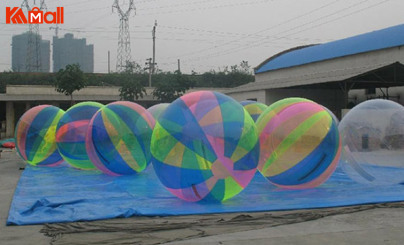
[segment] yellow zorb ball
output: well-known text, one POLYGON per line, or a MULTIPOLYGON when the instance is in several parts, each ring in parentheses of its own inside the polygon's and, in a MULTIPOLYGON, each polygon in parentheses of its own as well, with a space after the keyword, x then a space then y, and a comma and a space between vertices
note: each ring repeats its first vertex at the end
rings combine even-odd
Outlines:
POLYGON ((256 123, 260 140, 260 156, 258 168, 261 173, 272 183, 282 188, 295 189, 303 189, 316 187, 326 181, 336 168, 340 156, 341 148, 339 133, 336 123, 325 109, 320 105, 310 100, 299 98, 288 98, 277 102, 271 105, 261 114, 256 123))
POLYGON ((57 149, 55 136, 56 134, 56 127, 60 119, 64 115, 64 111, 57 107, 49 105, 41 105, 32 108, 23 114, 23 115, 19 120, 16 127, 15 133, 16 149, 21 158, 29 164, 36 166, 55 166, 63 162, 63 160, 57 149))

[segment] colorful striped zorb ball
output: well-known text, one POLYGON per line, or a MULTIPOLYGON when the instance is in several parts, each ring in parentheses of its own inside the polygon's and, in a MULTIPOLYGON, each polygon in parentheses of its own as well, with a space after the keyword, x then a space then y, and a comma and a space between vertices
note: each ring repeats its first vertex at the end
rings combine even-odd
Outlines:
POLYGON ((248 101, 244 101, 240 102, 242 106, 246 109, 249 114, 250 114, 254 121, 256 121, 261 114, 262 112, 266 110, 268 106, 262 103, 254 101, 246 100, 248 101))
POLYGON ((57 126, 56 141, 59 152, 65 161, 75 168, 86 170, 92 170, 96 168, 87 155, 85 141, 86 136, 89 123, 94 114, 105 105, 95 102, 82 102, 73 106, 67 110, 60 120, 57 126))
POLYGON ((64 113, 64 111, 57 107, 49 105, 41 105, 32 108, 25 112, 18 122, 15 131, 15 138, 17 151, 21 158, 28 163, 35 166, 56 166, 64 161, 57 150, 55 137, 57 124, 64 113))
POLYGON ((341 146, 339 134, 336 123, 325 109, 320 105, 310 100, 299 98, 287 98, 279 101, 269 106, 258 119, 256 123, 259 135, 260 143, 260 156, 258 168, 261 173, 272 183, 282 188, 297 189, 313 188, 325 182, 331 174, 335 171, 341 152, 341 146))
POLYGON ((257 131, 254 122, 250 116, 236 100, 217 92, 200 91, 187 94, 173 102, 160 116, 153 131, 151 149, 153 157, 152 163, 155 171, 162 184, 173 194, 186 201, 194 202, 202 200, 218 202, 226 200, 238 194, 248 185, 256 173, 259 151, 257 131))
POLYGON ((150 113, 143 107, 135 103, 124 101, 117 101, 109 104, 100 109, 93 117, 89 125, 86 141, 87 154, 96 167, 105 173, 111 175, 128 175, 137 173, 142 171, 147 167, 151 160, 150 145, 151 137, 154 126, 154 119, 150 113))

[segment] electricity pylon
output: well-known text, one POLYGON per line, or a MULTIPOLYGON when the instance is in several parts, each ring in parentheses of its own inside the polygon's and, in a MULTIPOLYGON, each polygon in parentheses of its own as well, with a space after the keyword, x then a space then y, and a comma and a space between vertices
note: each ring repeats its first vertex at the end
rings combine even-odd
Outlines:
MULTIPOLYGON (((26 64, 26 71, 29 72, 38 72, 42 71, 41 58, 41 38, 39 32, 39 24, 29 24, 28 37, 27 49, 26 64)), ((21 6, 21 8, 26 8, 27 11, 31 11, 31 9, 29 5, 28 0, 24 0, 21 6)), ((45 2, 45 0, 41 0, 39 8, 40 10, 47 9, 45 2)), ((34 0, 34 6, 37 2, 34 0)))
POLYGON ((116 68, 118 72, 124 71, 127 65, 127 63, 131 61, 131 51, 130 42, 129 21, 129 17, 132 10, 135 10, 134 2, 133 0, 129 0, 129 5, 128 9, 124 12, 121 8, 118 0, 114 0, 113 9, 116 8, 118 13, 120 17, 120 23, 118 40, 117 59, 116 68))

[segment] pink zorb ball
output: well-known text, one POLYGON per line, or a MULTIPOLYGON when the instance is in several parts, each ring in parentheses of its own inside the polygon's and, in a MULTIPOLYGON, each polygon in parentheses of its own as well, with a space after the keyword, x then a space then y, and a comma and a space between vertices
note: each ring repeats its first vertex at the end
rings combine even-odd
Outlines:
POLYGON ((35 166, 55 166, 63 162, 63 160, 57 149, 55 136, 56 134, 56 127, 60 119, 64 115, 64 111, 57 107, 49 105, 41 105, 32 108, 25 112, 18 122, 15 131, 15 138, 17 151, 21 158, 28 163, 35 166))
POLYGON ((233 197, 242 191, 250 182, 255 174, 258 161, 258 138, 254 121, 242 105, 230 97, 217 92, 201 91, 187 94, 171 103, 159 117, 152 135, 151 150, 153 157, 152 163, 155 171, 162 184, 174 195, 186 201, 194 202, 203 200, 221 202, 233 197))
POLYGON ((100 109, 93 117, 89 125, 86 140, 86 147, 89 158, 96 167, 105 173, 111 175, 128 175, 135 174, 142 171, 150 164, 151 160, 150 145, 152 133, 154 126, 154 118, 146 109, 136 103, 124 101, 117 101, 109 104, 100 109))
POLYGON ((335 170, 339 160, 341 152, 341 144, 338 129, 336 122, 327 111, 324 107, 310 100, 299 98, 287 98, 279 101, 271 105, 261 114, 256 123, 259 135, 260 143, 260 158, 258 168, 262 175, 267 178, 270 182, 282 188, 295 189, 299 189, 314 188, 326 181, 335 170))
POLYGON ((94 170, 96 168, 89 158, 86 151, 85 141, 89 123, 93 116, 103 105, 96 102, 81 102, 68 109, 59 122, 57 127, 56 140, 59 152, 65 161, 75 168, 85 170, 94 170))

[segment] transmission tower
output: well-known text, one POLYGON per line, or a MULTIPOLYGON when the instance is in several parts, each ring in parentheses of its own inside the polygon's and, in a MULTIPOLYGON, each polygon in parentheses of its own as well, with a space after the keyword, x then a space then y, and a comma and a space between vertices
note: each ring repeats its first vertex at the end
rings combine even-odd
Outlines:
MULTIPOLYGON (((39 72, 42 70, 41 59, 41 40, 39 32, 39 24, 29 24, 28 37, 27 49, 26 64, 26 71, 29 72, 39 72)), ((21 9, 25 7, 27 11, 31 11, 31 9, 29 5, 28 0, 24 0, 21 6, 21 9)), ((40 10, 47 9, 45 2, 45 0, 41 0, 39 8, 40 10)), ((36 1, 34 0, 34 5, 36 5, 36 1)))
POLYGON ((118 72, 124 71, 128 63, 131 59, 130 35, 129 28, 129 17, 132 10, 135 10, 134 2, 133 0, 129 0, 129 5, 128 9, 124 12, 121 8, 119 4, 119 0, 114 0, 113 9, 116 8, 118 13, 120 17, 120 23, 118 41, 117 57, 117 61, 116 68, 118 72))

